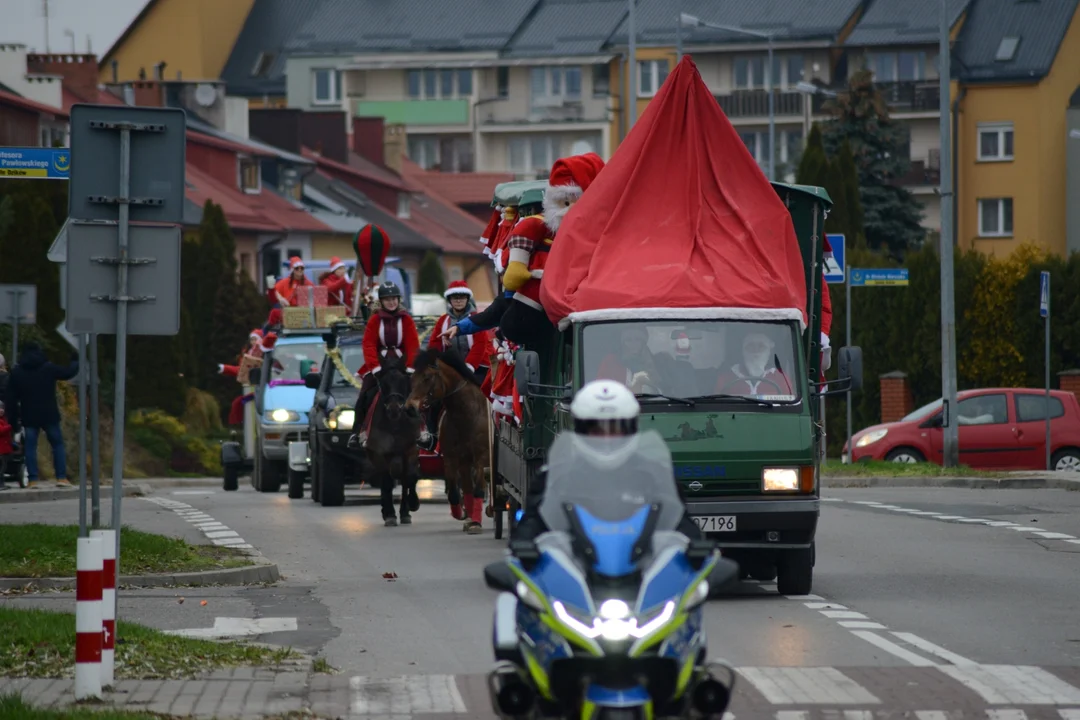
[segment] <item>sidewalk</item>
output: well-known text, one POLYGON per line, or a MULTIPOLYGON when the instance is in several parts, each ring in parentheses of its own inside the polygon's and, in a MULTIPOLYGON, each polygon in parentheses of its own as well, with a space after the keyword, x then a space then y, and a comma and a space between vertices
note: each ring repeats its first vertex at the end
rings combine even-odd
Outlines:
MULTIPOLYGON (((37 502, 67 499, 77 499, 79 491, 78 480, 74 479, 71 486, 61 485, 53 481, 41 481, 33 488, 22 488, 8 482, 0 493, 0 504, 37 502)), ((193 478, 154 478, 124 479, 123 484, 124 497, 131 497, 147 495, 156 490, 168 488, 187 488, 220 487, 222 482, 221 478, 207 477, 193 478)), ((111 478, 107 481, 103 478, 100 490, 102 501, 112 496, 111 478)), ((89 483, 87 493, 89 498, 89 483)))

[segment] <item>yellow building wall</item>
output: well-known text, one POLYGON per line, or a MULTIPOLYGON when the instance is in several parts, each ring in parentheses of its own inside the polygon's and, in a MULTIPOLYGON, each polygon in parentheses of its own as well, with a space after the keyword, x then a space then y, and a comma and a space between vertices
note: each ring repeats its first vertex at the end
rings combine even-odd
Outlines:
MULTIPOLYGON (((614 109, 611 127, 611 152, 614 153, 622 138, 622 130, 624 126, 623 114, 628 106, 624 101, 626 89, 625 77, 622 58, 616 57, 611 64, 611 91, 614 109)), ((640 47, 635 50, 636 56, 635 62, 653 60, 668 59, 669 75, 675 70, 677 53, 674 47, 640 47)), ((636 118, 640 119, 652 98, 648 97, 637 97, 638 79, 635 71, 632 92, 632 97, 636 99, 637 107, 636 118)))
POLYGON ((103 63, 99 72, 100 82, 112 82, 111 60, 117 60, 118 81, 123 82, 137 80, 140 68, 145 68, 148 79, 153 79, 153 66, 162 60, 167 63, 165 70, 166 79, 174 79, 179 71, 184 79, 218 79, 255 0, 154 0, 147 14, 115 50, 109 60, 103 63))

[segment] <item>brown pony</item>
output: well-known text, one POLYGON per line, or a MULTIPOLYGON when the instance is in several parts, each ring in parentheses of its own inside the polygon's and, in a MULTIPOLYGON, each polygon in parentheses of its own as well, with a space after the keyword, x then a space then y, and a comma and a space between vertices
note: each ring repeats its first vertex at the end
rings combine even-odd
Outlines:
POLYGON ((471 534, 480 534, 486 483, 485 472, 489 465, 490 452, 488 426, 489 403, 475 377, 458 353, 453 350, 439 351, 428 349, 419 355, 414 364, 415 372, 412 379, 412 391, 407 402, 408 407, 423 410, 432 407, 441 407, 438 433, 448 497, 454 519, 464 520, 463 530, 471 534))

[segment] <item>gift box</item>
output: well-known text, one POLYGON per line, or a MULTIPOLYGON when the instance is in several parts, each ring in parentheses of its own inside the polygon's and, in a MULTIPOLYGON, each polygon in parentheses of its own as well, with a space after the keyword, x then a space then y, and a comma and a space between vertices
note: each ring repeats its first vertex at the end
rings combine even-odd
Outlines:
POLYGON ((289 329, 309 329, 315 327, 312 309, 308 307, 285 307, 283 311, 282 323, 284 328, 289 329))
POLYGON ((326 306, 326 307, 316 307, 316 321, 317 327, 324 328, 328 328, 335 322, 349 319, 349 309, 344 306, 326 306))
POLYGON ((243 385, 257 384, 257 379, 250 376, 251 371, 261 368, 262 362, 262 358, 246 354, 242 358, 238 369, 237 378, 239 383, 243 385))
POLYGON ((295 306, 302 307, 326 307, 328 304, 328 288, 324 286, 314 286, 304 285, 295 288, 294 301, 295 306))

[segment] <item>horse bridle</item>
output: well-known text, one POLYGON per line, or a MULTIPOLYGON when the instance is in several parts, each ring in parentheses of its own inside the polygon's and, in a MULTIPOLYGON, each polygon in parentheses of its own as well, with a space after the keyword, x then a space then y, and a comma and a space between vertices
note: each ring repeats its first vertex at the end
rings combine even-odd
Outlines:
POLYGON ((380 379, 376 376, 376 383, 380 395, 383 401, 383 406, 388 409, 392 407, 396 410, 403 410, 407 397, 403 394, 399 392, 385 392, 380 379), (398 398, 398 402, 392 402, 392 398, 398 398))
MULTIPOLYGON (((462 378, 456 387, 448 393, 444 393, 442 397, 442 401, 462 390, 467 384, 467 380, 462 378)), ((434 386, 426 395, 426 404, 429 408, 436 400, 434 396, 434 386)), ((438 381, 444 387, 447 382, 442 373, 436 370, 438 381)))

